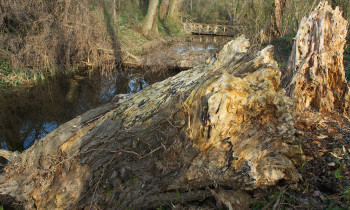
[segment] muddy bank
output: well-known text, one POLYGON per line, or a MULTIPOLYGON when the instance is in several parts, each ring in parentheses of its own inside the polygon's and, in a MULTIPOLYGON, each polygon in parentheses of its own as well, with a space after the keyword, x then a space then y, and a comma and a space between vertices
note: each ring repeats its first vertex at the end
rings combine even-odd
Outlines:
POLYGON ((124 66, 131 67, 138 67, 149 68, 156 71, 163 70, 172 69, 183 70, 192 68, 205 62, 208 58, 212 56, 216 53, 229 41, 233 39, 232 37, 221 37, 220 39, 213 36, 206 36, 192 35, 166 43, 162 42, 159 42, 157 47, 156 43, 148 52, 141 56, 135 56, 128 52, 125 52, 123 62, 124 66))

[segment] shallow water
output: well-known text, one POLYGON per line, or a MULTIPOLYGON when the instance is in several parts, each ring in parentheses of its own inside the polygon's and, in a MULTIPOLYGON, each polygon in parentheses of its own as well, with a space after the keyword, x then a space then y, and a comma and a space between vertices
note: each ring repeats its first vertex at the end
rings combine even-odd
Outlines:
POLYGON ((120 74, 114 73, 108 77, 104 77, 98 74, 90 75, 86 73, 82 75, 78 75, 72 78, 62 76, 50 79, 44 83, 28 89, 24 89, 17 93, 7 94, 0 96, 0 138, 1 148, 13 151, 22 151, 28 148, 37 140, 41 139, 60 125, 91 109, 95 108, 110 101, 115 94, 137 92, 150 85, 142 75, 131 71, 128 73, 120 74))
MULTIPOLYGON (((30 88, 24 89, 15 93, 0 95, 0 144, 1 148, 13 151, 22 151, 30 147, 36 141, 44 137, 60 125, 87 111, 107 103, 117 94, 138 92, 149 85, 162 80, 176 73, 172 71, 162 75, 154 75, 151 73, 143 74, 144 70, 127 70, 126 73, 113 73, 107 77, 96 74, 91 75, 87 72, 73 77, 62 76, 49 79, 43 83, 30 88)), ((197 36, 190 36, 192 42, 187 42, 176 44, 173 48, 174 52, 193 51, 217 50, 232 38, 223 37, 197 36), (211 39, 220 39, 219 41, 211 39), (200 40, 200 42, 195 41, 200 40)))

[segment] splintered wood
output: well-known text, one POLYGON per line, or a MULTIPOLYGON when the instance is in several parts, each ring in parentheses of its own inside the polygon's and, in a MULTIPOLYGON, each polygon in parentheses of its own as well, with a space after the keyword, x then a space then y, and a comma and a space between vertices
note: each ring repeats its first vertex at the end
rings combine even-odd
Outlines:
POLYGON ((321 2, 312 14, 307 18, 303 18, 300 24, 295 40, 291 56, 288 63, 288 67, 284 74, 282 81, 283 86, 287 89, 288 94, 294 99, 294 111, 301 112, 309 107, 318 111, 339 111, 343 113, 349 113, 350 109, 349 104, 350 100, 349 87, 346 80, 343 62, 343 58, 344 46, 346 42, 347 26, 347 21, 343 18, 338 6, 335 10, 326 2, 321 2))

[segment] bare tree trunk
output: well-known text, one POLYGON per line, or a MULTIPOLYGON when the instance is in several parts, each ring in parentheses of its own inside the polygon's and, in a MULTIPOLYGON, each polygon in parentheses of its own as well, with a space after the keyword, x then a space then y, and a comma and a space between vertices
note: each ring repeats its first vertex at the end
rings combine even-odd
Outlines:
POLYGON ((178 16, 178 10, 179 4, 183 1, 181 0, 171 0, 170 3, 168 14, 167 16, 171 18, 177 18, 178 16))
POLYGON ((144 34, 148 34, 151 31, 155 21, 157 8, 159 3, 159 0, 150 0, 148 8, 148 11, 146 16, 144 20, 143 27, 143 32, 144 34))
POLYGON ((285 5, 286 0, 274 0, 274 2, 272 6, 273 8, 270 19, 268 19, 264 29, 262 30, 260 35, 261 43, 265 43, 269 41, 273 38, 278 37, 281 35, 282 21, 283 13, 285 5))
MULTIPOLYGON (((29 209, 35 208, 42 209, 88 208, 97 209, 117 208, 124 209, 133 207, 139 209, 151 208, 202 199, 211 194, 209 190, 203 190, 206 186, 221 185, 234 190, 241 189, 247 190, 275 185, 280 179, 290 183, 298 182, 299 176, 294 165, 299 159, 299 148, 291 145, 295 143, 291 101, 279 87, 280 75, 277 64, 273 59, 272 46, 267 47, 252 57, 247 52, 250 43, 244 37, 240 37, 225 46, 217 56, 206 63, 155 84, 136 94, 121 104, 113 102, 86 113, 61 126, 20 155, 0 153, 12 161, 0 176, 0 202, 5 199, 12 199, 29 209), (176 192, 181 192, 179 197, 176 192)), ((225 192, 213 192, 218 199, 223 198, 225 192)), ((236 193, 241 201, 243 197, 236 193)))
POLYGON ((111 6, 113 19, 114 25, 117 29, 117 15, 118 1, 120 0, 114 0, 111 2, 113 4, 111 6))
POLYGON ((159 17, 162 21, 167 15, 167 14, 169 6, 169 0, 162 0, 161 5, 160 3, 159 13, 159 17))
POLYGON ((274 8, 275 14, 275 20, 277 29, 280 35, 280 33, 281 33, 283 17, 283 14, 286 0, 275 0, 275 10, 274 8))
POLYGON ((308 108, 314 109, 318 111, 332 111, 339 110, 346 113, 350 112, 349 101, 350 103, 349 87, 347 84, 343 63, 343 58, 344 46, 346 42, 347 26, 347 21, 343 18, 339 9, 332 10, 332 7, 326 2, 321 2, 312 14, 307 18, 302 19, 297 35, 296 35, 292 53, 289 59, 288 67, 284 73, 282 85, 287 89, 288 93, 294 100, 294 107, 295 111, 302 111, 308 108))

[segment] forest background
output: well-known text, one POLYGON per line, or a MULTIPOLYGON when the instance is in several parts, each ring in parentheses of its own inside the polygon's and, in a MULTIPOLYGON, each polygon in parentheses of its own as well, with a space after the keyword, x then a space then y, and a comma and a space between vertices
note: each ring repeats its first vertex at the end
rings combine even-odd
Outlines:
MULTIPOLYGON (((108 72, 120 66, 126 54, 138 56, 155 50, 155 46, 161 46, 185 36, 182 27, 181 22, 197 22, 211 24, 237 25, 237 35, 243 33, 250 39, 253 46, 269 43, 283 47, 282 52, 289 54, 299 24, 302 18, 308 15, 318 4, 321 0, 176 0, 60 0, 56 1, 36 0, 19 1, 15 0, 1 0, 0 5, 0 83, 1 87, 11 87, 20 84, 29 84, 60 73, 71 73, 83 69, 97 69, 103 73, 108 72)), ((346 0, 331 0, 332 7, 338 6, 343 12, 344 19, 350 20, 350 3, 346 0)), ((350 62, 350 51, 347 43, 344 55, 345 62, 350 62)), ((346 76, 350 75, 348 70, 346 76)))

